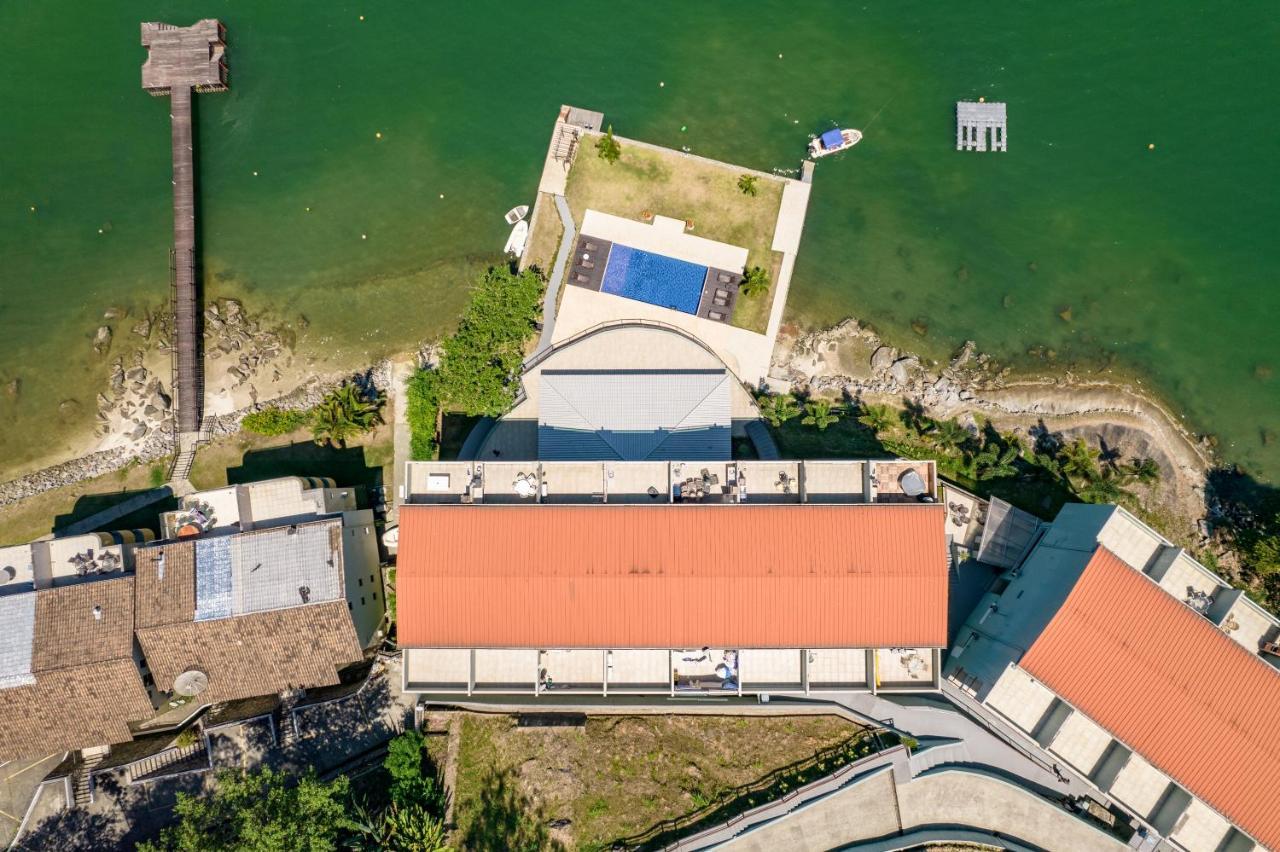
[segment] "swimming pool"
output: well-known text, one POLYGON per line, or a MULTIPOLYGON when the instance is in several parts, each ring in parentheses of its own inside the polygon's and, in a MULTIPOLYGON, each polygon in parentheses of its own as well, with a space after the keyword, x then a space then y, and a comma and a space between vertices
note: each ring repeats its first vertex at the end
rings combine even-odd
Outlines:
POLYGON ((704 266, 644 251, 615 243, 610 251, 601 288, 605 292, 696 315, 708 269, 704 266))

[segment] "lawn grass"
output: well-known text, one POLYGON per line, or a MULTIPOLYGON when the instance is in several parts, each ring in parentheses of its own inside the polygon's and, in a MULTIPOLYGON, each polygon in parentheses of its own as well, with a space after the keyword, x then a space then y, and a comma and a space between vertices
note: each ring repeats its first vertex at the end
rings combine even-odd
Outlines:
POLYGON ((267 437, 244 431, 213 440, 199 449, 189 477, 193 485, 200 490, 291 475, 330 477, 340 486, 378 487, 393 482, 394 447, 392 427, 380 426, 349 442, 346 448, 318 445, 313 442, 309 430, 301 429, 288 435, 267 437))
POLYGON ((564 229, 555 206, 549 194, 539 193, 532 216, 536 216, 536 223, 532 228, 523 260, 529 268, 537 268, 544 276, 549 276, 552 268, 557 250, 564 233, 564 229))
MULTIPOLYGON (((777 256, 771 249, 784 183, 781 179, 762 177, 757 182, 757 196, 744 195, 738 188, 739 170, 670 152, 660 151, 622 142, 622 159, 611 165, 596 155, 594 137, 587 136, 567 178, 566 197, 579 228, 587 208, 639 221, 645 212, 693 222, 693 234, 748 249, 748 265, 770 269, 775 280, 777 256)), ((763 333, 774 293, 770 292, 750 299, 740 298, 733 320, 735 325, 763 333)))
POLYGON ((804 761, 861 733, 861 728, 835 716, 745 717, 663 715, 651 716, 589 717, 584 727, 518 728, 510 716, 468 716, 464 719, 456 783, 457 848, 503 848, 511 839, 490 836, 496 826, 526 822, 531 831, 561 817, 572 822, 554 838, 543 837, 531 848, 555 848, 553 840, 574 849, 607 849, 617 840, 645 832, 658 823, 698 811, 715 802, 731 799, 736 789, 753 784, 776 769, 804 761))
MULTIPOLYGON (((162 481, 167 472, 170 460, 166 458, 150 463, 129 464, 116 471, 85 481, 49 490, 0 509, 0 545, 25 543, 51 533, 55 527, 61 527, 129 498, 139 492, 152 488, 159 470, 162 481)), ((112 527, 125 528, 158 528, 158 518, 127 516, 112 527)), ((164 509, 163 504, 156 504, 145 514, 153 516, 164 509)))

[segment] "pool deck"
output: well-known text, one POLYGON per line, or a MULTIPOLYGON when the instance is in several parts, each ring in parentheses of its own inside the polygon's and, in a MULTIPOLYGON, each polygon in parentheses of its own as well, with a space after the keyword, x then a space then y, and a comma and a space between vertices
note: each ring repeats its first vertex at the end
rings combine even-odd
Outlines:
POLYGON ((586 210, 580 232, 585 236, 596 237, 606 241, 712 268, 738 270, 746 266, 749 250, 686 233, 685 221, 658 215, 648 224, 594 210, 586 210))
MULTIPOLYGON (((702 340, 746 383, 760 386, 767 379, 802 236, 810 194, 814 163, 805 160, 800 180, 773 175, 618 136, 620 143, 712 163, 719 167, 784 183, 771 249, 782 255, 764 335, 708 318, 708 311, 722 309, 714 305, 715 293, 708 299, 705 285, 698 316, 598 291, 585 282, 560 289, 563 277, 568 273, 572 285, 572 270, 556 263, 551 286, 559 299, 558 309, 550 297, 547 302, 548 315, 538 352, 596 326, 630 319, 650 321, 673 326, 702 340)), ((736 273, 746 267, 748 250, 687 233, 684 221, 658 216, 649 224, 588 209, 584 214, 580 234, 736 273)), ((572 163, 581 148, 600 134, 603 115, 563 106, 553 129, 539 189, 560 201, 572 163)), ((572 235, 564 242, 574 245, 572 235)))

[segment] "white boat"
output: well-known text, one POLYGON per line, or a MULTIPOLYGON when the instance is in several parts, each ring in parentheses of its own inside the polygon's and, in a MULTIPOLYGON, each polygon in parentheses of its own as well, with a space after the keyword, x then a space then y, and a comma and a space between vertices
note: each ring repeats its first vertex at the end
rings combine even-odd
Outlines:
POLYGON ((505 214, 505 219, 507 223, 513 225, 519 221, 523 220, 528 213, 529 209, 529 205, 523 205, 514 207, 505 214))
POLYGON ((830 155, 849 148, 861 141, 863 135, 861 131, 856 129, 832 129, 813 139, 809 145, 809 156, 816 158, 830 155))
POLYGON ((513 255, 517 258, 521 257, 525 248, 529 231, 529 225, 527 221, 523 220, 519 220, 513 228, 504 248, 505 253, 513 255))

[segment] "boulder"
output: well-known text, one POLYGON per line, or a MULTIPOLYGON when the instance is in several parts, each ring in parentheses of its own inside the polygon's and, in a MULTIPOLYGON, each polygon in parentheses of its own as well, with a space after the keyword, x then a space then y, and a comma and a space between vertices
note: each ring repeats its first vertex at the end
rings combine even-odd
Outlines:
POLYGON ((6 395, 11 399, 16 400, 20 394, 22 382, 20 378, 14 378, 6 385, 5 390, 6 395))
POLYGON ((912 372, 919 368, 919 359, 914 356, 908 356, 899 359, 893 362, 889 370, 890 375, 899 385, 904 385, 910 382, 912 372))
POLYGON ((103 320, 115 320, 123 318, 127 315, 127 311, 123 308, 114 306, 108 308, 103 315, 103 320))
POLYGON ((133 325, 132 329, 132 333, 139 336, 145 340, 150 337, 152 330, 153 324, 150 318, 145 317, 133 325))
POLYGON ((128 439, 136 441, 139 440, 146 436, 148 429, 145 423, 134 421, 134 426, 127 434, 128 439))
POLYGON ((874 351, 870 360, 870 365, 873 371, 877 373, 887 370, 894 362, 897 357, 897 350, 891 347, 885 346, 881 346, 874 351))
POLYGON ((160 411, 168 411, 171 405, 171 401, 166 395, 158 391, 151 396, 150 405, 160 411))
POLYGON ((99 327, 96 332, 93 341, 93 347, 96 353, 100 355, 104 354, 109 350, 112 339, 112 331, 110 327, 105 325, 99 327))

